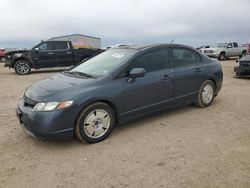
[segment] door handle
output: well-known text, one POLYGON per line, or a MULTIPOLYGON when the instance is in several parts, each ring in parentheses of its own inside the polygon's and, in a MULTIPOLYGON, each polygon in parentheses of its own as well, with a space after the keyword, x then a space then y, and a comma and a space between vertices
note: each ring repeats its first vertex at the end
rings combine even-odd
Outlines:
POLYGON ((53 52, 49 52, 48 55, 53 55, 54 53, 53 52))
POLYGON ((166 74, 167 75, 163 75, 163 79, 161 80, 166 80, 170 79, 170 76, 166 74))
POLYGON ((201 72, 202 70, 200 68, 196 68, 195 71, 197 73, 201 72))
POLYGON ((68 54, 72 54, 72 52, 65 52, 68 54))

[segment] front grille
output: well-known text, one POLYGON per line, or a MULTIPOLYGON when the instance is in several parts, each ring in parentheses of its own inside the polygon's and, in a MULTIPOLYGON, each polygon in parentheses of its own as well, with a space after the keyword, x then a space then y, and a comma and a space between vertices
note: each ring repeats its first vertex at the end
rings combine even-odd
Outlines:
POLYGON ((24 106, 30 107, 33 108, 37 103, 37 102, 31 99, 26 96, 24 96, 24 106))

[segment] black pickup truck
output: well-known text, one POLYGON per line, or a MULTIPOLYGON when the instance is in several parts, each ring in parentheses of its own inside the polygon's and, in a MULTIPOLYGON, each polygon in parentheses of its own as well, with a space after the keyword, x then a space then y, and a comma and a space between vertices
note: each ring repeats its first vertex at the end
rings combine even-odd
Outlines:
POLYGON ((72 45, 71 41, 43 41, 38 44, 30 50, 27 50, 20 53, 14 53, 7 55, 7 60, 4 67, 14 68, 15 72, 20 75, 24 75, 29 74, 32 68, 37 69, 53 67, 58 67, 73 66, 85 60, 102 52, 102 49, 90 49, 86 48, 74 49, 72 45))

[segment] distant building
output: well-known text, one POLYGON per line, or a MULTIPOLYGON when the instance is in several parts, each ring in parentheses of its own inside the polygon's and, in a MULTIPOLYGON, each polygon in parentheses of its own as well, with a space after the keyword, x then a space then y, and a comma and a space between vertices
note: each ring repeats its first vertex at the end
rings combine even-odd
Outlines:
POLYGON ((101 38, 94 37, 80 34, 70 34, 72 35, 67 35, 55 37, 48 39, 50 41, 58 41, 56 40, 71 41, 73 45, 73 46, 75 49, 82 48, 91 48, 100 49, 101 47, 101 38))

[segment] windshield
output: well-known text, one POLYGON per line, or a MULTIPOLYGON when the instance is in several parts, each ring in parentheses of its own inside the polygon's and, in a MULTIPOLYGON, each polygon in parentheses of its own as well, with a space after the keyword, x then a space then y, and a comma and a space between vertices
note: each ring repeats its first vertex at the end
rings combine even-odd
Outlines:
POLYGON ((136 52, 136 50, 126 49, 113 49, 102 53, 86 61, 78 66, 68 71, 73 73, 75 72, 79 72, 97 77, 102 77, 110 74, 128 59, 133 56, 136 52))
POLYGON ((226 47, 226 43, 218 43, 211 46, 211 47, 224 48, 226 47))

